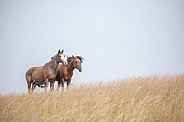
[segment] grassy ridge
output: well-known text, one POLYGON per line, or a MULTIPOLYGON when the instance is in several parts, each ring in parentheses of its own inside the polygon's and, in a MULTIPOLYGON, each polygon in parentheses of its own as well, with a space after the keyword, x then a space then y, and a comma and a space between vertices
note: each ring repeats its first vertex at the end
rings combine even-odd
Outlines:
POLYGON ((95 121, 99 121, 110 122, 115 121, 119 122, 123 121, 128 122, 132 121, 139 122, 145 121, 158 122, 183 122, 184 118, 184 75, 174 75, 172 76, 166 75, 164 76, 158 76, 140 77, 121 80, 111 83, 104 85, 102 83, 89 85, 78 88, 72 88, 66 92, 40 93, 34 93, 30 95, 24 94, 12 94, 0 96, 0 121, 2 122, 11 121, 42 122, 73 121, 80 122, 95 121))

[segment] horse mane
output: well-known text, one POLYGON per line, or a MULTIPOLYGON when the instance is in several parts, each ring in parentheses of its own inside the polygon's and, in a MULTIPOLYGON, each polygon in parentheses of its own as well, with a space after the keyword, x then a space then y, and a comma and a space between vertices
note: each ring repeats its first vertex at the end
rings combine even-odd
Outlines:
POLYGON ((55 56, 51 57, 51 60, 49 61, 52 61, 56 59, 57 53, 55 56))
POLYGON ((83 62, 84 58, 81 56, 75 56, 82 62, 83 62))
MULTIPOLYGON (((76 58, 78 58, 81 62, 82 63, 84 59, 82 56, 76 56, 76 58)), ((72 61, 73 57, 67 57, 67 61, 70 62, 72 61)))

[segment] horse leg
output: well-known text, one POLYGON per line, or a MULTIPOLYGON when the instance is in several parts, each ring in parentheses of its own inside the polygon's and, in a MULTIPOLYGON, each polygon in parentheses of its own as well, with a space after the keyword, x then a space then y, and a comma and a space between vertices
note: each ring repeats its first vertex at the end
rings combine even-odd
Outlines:
POLYGON ((33 92, 36 86, 36 83, 34 82, 32 82, 32 92, 33 92))
POLYGON ((50 91, 54 91, 54 81, 50 81, 50 91))
POLYGON ((67 90, 68 90, 70 85, 71 79, 70 77, 67 82, 67 90))
POLYGON ((45 88, 44 86, 45 89, 46 94, 47 92, 48 82, 48 78, 46 78, 44 82, 45 88))
POLYGON ((61 79, 62 91, 64 91, 64 80, 65 82, 64 78, 61 79))
POLYGON ((57 91, 59 91, 61 86, 61 81, 58 81, 58 84, 57 91))

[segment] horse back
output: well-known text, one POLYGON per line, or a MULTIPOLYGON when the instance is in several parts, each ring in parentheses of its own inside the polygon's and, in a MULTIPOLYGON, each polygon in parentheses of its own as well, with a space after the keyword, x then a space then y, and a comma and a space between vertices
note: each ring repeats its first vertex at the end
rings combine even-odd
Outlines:
POLYGON ((37 67, 32 67, 26 72, 25 76, 26 74, 26 77, 30 77, 28 76, 32 77, 32 74, 37 67))

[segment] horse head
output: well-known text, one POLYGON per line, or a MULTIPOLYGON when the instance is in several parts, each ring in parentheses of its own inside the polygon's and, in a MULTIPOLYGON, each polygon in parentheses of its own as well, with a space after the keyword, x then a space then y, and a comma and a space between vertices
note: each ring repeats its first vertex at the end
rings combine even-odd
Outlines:
POLYGON ((56 56, 50 58, 52 59, 56 58, 57 62, 62 63, 65 65, 67 65, 67 63, 68 63, 66 58, 64 54, 63 55, 64 50, 60 51, 60 48, 58 52, 56 55, 56 56))
POLYGON ((73 62, 73 64, 74 68, 78 69, 80 73, 81 71, 82 73, 82 65, 81 65, 84 59, 80 56, 76 56, 75 58, 72 54, 73 62))

